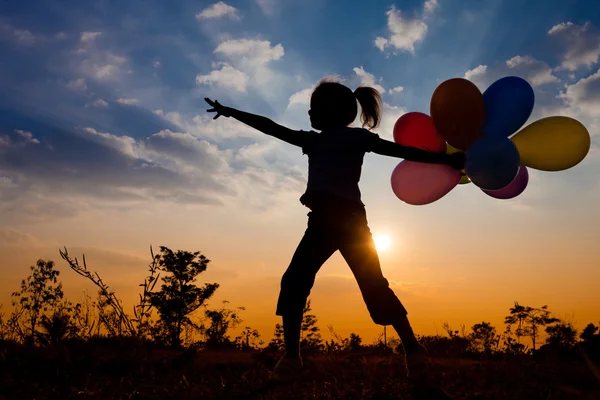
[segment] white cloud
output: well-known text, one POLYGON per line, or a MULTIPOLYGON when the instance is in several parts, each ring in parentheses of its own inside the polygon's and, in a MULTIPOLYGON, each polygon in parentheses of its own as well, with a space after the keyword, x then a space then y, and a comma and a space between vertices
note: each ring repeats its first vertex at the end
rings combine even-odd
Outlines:
POLYGON ((404 89, 404 87, 402 86, 398 86, 389 90, 389 93, 392 94, 401 93, 404 89))
POLYGON ((374 42, 376 47, 382 51, 384 51, 385 48, 389 43, 388 39, 387 39, 383 37, 377 37, 374 42))
POLYGON ((86 84, 85 79, 81 78, 77 78, 79 79, 72 80, 67 83, 67 87, 72 90, 77 91, 84 91, 88 88, 86 84))
POLYGON ((196 14, 196 19, 200 20, 207 19, 223 18, 227 17, 234 20, 240 20, 239 10, 232 6, 228 5, 222 1, 218 2, 206 8, 200 12, 196 14))
POLYGON ((34 138, 32 133, 31 132, 18 129, 14 129, 15 133, 20 137, 20 142, 26 144, 30 143, 34 144, 38 144, 40 143, 38 139, 34 138))
POLYGON ((422 19, 416 18, 413 19, 405 18, 401 15, 401 11, 392 6, 386 13, 388 20, 388 29, 391 37, 387 38, 380 37, 376 38, 375 43, 376 47, 383 51, 387 47, 392 46, 396 49, 414 54, 415 50, 415 44, 421 42, 424 38, 428 29, 427 25, 422 19))
POLYGON ((196 75, 196 84, 202 84, 215 85, 234 89, 240 92, 246 92, 249 78, 244 72, 240 71, 228 64, 224 63, 220 70, 213 70, 207 75, 196 75))
POLYGON ((528 78, 533 86, 538 86, 549 83, 555 83, 560 81, 557 77, 552 74, 552 70, 548 65, 529 56, 515 56, 506 62, 506 64, 509 68, 514 69, 531 70, 528 74, 528 78))
POLYGON ((93 41, 99 36, 103 33, 101 32, 82 32, 80 37, 80 41, 84 43, 87 42, 93 41))
POLYGON ((218 44, 213 52, 228 59, 228 62, 219 62, 213 63, 213 68, 221 67, 221 69, 214 69, 208 74, 199 74, 196 78, 197 84, 215 84, 224 87, 232 88, 240 92, 246 92, 248 85, 260 91, 266 92, 266 85, 272 82, 276 75, 270 68, 270 63, 281 59, 284 54, 284 47, 280 44, 272 46, 270 42, 265 40, 245 39, 227 39, 218 44))
POLYGON ((578 25, 571 22, 564 22, 553 27, 548 31, 548 35, 556 37, 562 42, 566 49, 562 62, 558 69, 565 70, 574 71, 583 66, 590 67, 599 62, 600 54, 600 32, 588 22, 583 25, 578 25))
POLYGON ((159 68, 161 67, 161 63, 160 61, 156 61, 153 63, 153 67, 155 68, 159 68))
POLYGON ((265 15, 270 15, 268 16, 274 15, 277 4, 277 0, 256 0, 256 2, 259 6, 265 15))
MULTIPOLYGON (((378 83, 377 82, 374 75, 365 71, 362 66, 358 67, 355 67, 353 70, 355 73, 361 80, 360 84, 366 86, 373 87, 382 94, 386 92, 385 88, 378 83)), ((381 79, 378 80, 381 81, 381 79)))
POLYGON ((94 128, 86 127, 80 131, 87 133, 88 137, 92 139, 96 142, 103 145, 114 149, 127 156, 134 158, 138 157, 139 151, 139 147, 135 139, 128 136, 118 136, 108 133, 97 132, 94 128))
POLYGON ((427 15, 432 14, 439 6, 439 1, 437 0, 426 0, 424 4, 424 14, 427 15))
POLYGON ((35 38, 33 34, 28 30, 15 29, 13 32, 13 35, 17 41, 21 44, 26 45, 31 45, 35 43, 35 38))
POLYGON ((312 92, 314 91, 314 86, 309 88, 308 88, 292 94, 289 98, 288 107, 288 108, 294 105, 309 105, 312 92))
POLYGON ((101 99, 96 99, 92 104, 94 107, 99 108, 106 108, 108 107, 108 103, 105 100, 101 99))
POLYGON ((589 118, 600 118, 600 68, 597 72, 587 77, 582 79, 575 84, 566 86, 565 90, 561 92, 560 97, 566 100, 570 107, 574 108, 580 113, 589 118))
POLYGON ((533 87, 539 87, 548 84, 554 84, 560 82, 559 78, 553 75, 551 67, 544 62, 537 60, 530 56, 522 56, 518 55, 508 60, 504 63, 491 67, 484 65, 480 65, 473 69, 466 71, 464 78, 469 80, 476 84, 481 91, 485 91, 494 81, 507 76, 518 76, 527 80, 533 87))
POLYGON ((12 138, 8 135, 0 135, 0 148, 4 147, 15 146, 22 147, 31 144, 36 145, 41 143, 37 138, 34 138, 32 133, 28 131, 17 129, 12 130, 16 135, 12 138))
POLYGON ((253 66, 266 64, 271 61, 276 61, 283 57, 284 53, 284 48, 280 43, 272 47, 270 41, 262 40, 242 39, 232 40, 234 39, 221 42, 214 51, 214 53, 220 53, 231 59, 235 59, 253 66))
POLYGON ((135 98, 118 98, 117 103, 127 105, 135 105, 139 103, 139 100, 135 98))
POLYGON ((37 40, 42 38, 41 36, 37 37, 31 32, 29 30, 16 28, 9 24, 4 23, 0 23, 0 40, 5 39, 5 38, 15 42, 20 45, 29 46, 35 44, 37 40))
MULTIPOLYGON (((404 107, 391 105, 384 102, 383 107, 382 114, 382 118, 379 126, 375 131, 383 138, 389 140, 393 140, 393 129, 395 124, 399 117, 406 113, 407 109, 404 107)), ((358 123, 355 124, 360 127, 360 117, 358 117, 358 123)))

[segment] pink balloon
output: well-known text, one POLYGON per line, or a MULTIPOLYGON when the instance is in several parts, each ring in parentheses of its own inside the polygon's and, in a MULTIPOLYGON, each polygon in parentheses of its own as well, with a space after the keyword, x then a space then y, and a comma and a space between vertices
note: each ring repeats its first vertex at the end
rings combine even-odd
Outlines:
POLYGON ((444 196, 457 186, 461 178, 461 172, 447 165, 423 163, 403 160, 397 166, 392 173, 391 180, 392 189, 397 197, 401 200, 412 205, 423 205, 432 203, 438 200, 444 196))
POLYGON ((503 188, 498 190, 491 191, 482 189, 483 192, 492 197, 499 199, 511 199, 516 197, 522 193, 526 189, 529 180, 529 176, 527 168, 523 165, 521 165, 517 174, 513 181, 503 188))

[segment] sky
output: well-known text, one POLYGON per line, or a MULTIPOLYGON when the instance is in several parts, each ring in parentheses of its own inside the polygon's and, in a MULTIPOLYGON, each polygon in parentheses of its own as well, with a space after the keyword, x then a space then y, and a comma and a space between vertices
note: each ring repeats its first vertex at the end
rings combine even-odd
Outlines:
MULTIPOLYGON (((222 104, 265 116, 294 129, 311 129, 307 115, 310 92, 322 76, 337 74, 352 88, 365 84, 379 89, 385 102, 383 120, 376 132, 391 140, 394 122, 406 111, 428 112, 433 90, 446 79, 464 76, 483 91, 498 78, 514 75, 526 78, 535 90, 536 104, 529 122, 551 115, 566 115, 583 122, 592 136, 592 148, 584 161, 567 172, 530 171, 530 184, 517 199, 497 201, 471 184, 459 186, 442 199, 427 206, 409 206, 392 193, 389 175, 400 160, 367 153, 360 185, 373 234, 390 238, 390 249, 380 251, 383 272, 408 311, 417 334, 440 334, 443 321, 455 327, 490 321, 502 332, 502 320, 515 301, 537 307, 547 305, 554 314, 579 326, 600 321, 600 250, 596 239, 600 233, 600 184, 597 178, 600 165, 600 6, 591 1, 454 0, 346 2, 341 0, 149 1, 46 1, 0 2, 0 303, 10 304, 10 295, 38 258, 56 261, 68 296, 74 301, 93 288, 63 262, 57 251, 65 245, 73 257, 85 255, 89 268, 98 272, 130 308, 150 261, 149 245, 201 252, 212 261, 198 282, 217 282, 221 285, 210 304, 216 307, 226 299, 231 307, 244 306, 244 325, 258 329, 268 341, 279 318, 274 315, 280 280, 306 227, 306 210, 298 200, 306 186, 307 160, 297 148, 257 132, 230 118, 213 119, 203 98, 218 99, 222 104)), ((351 273, 338 252, 321 269, 311 295, 312 307, 324 332, 330 324, 339 334, 360 333, 368 343, 382 330, 370 318, 351 273)))

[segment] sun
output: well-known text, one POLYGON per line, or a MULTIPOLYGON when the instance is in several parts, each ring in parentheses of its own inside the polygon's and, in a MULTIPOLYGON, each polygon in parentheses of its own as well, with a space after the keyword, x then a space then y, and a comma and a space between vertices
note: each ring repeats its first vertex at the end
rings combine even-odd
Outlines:
POLYGON ((386 251, 390 249, 391 245, 391 239, 389 235, 385 234, 377 234, 373 236, 373 237, 377 251, 386 251))

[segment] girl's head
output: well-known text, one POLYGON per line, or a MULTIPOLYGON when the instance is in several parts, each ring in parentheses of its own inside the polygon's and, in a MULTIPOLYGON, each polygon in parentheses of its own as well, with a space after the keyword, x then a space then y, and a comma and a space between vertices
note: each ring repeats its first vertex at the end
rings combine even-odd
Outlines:
POLYGON ((371 129, 378 127, 380 121, 381 97, 379 93, 376 89, 369 87, 358 87, 354 92, 346 86, 328 78, 324 78, 317 86, 313 92, 311 97, 309 114, 312 127, 319 130, 338 127, 344 127, 350 125, 356 118, 358 111, 357 100, 361 107, 361 118, 362 126, 371 129))

